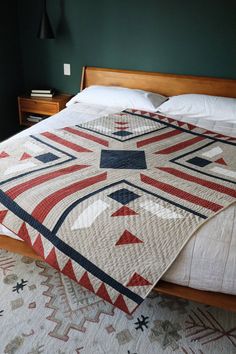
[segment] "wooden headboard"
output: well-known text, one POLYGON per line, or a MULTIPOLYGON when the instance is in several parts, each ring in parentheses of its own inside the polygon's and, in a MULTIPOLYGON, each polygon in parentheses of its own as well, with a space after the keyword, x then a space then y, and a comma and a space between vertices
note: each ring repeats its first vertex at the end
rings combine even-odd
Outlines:
POLYGON ((153 72, 135 71, 115 69, 92 67, 83 67, 81 83, 81 90, 92 85, 97 85, 118 86, 139 89, 159 93, 166 96, 170 96, 187 93, 209 94, 210 95, 230 97, 236 97, 236 80, 208 77, 194 76, 182 75, 166 74, 153 72))

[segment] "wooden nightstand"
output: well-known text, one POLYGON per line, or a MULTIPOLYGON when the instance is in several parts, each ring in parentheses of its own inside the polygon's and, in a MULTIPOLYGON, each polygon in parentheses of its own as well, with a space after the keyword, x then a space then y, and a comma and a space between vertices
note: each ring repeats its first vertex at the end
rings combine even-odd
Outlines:
POLYGON ((26 126, 28 127, 36 123, 30 122, 26 118, 31 114, 39 116, 47 117, 57 113, 64 108, 66 104, 72 96, 67 94, 57 94, 52 97, 54 98, 31 97, 26 95, 22 95, 18 97, 19 122, 21 126, 26 126))

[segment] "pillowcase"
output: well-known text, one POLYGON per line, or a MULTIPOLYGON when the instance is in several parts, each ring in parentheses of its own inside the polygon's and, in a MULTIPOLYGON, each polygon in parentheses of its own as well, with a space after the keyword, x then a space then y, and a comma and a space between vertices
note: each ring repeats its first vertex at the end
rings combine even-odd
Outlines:
POLYGON ((136 89, 132 89, 114 86, 110 86, 92 85, 75 95, 66 105, 67 107, 75 103, 79 102, 91 104, 97 104, 101 105, 108 106, 120 107, 124 109, 128 108, 142 110, 152 112, 156 112, 161 103, 167 100, 168 98, 164 96, 150 92, 136 89))
POLYGON ((219 120, 236 121, 236 98, 230 98, 217 96, 213 96, 201 94, 183 94, 179 95, 170 97, 168 101, 159 106, 158 111, 163 114, 168 115, 172 117, 178 119, 185 118, 204 118, 210 120, 219 120))

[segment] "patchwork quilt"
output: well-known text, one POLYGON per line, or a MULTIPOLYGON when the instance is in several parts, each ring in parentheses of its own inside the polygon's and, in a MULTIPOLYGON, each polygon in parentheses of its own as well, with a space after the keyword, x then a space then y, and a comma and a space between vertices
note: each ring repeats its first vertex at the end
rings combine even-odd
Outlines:
POLYGON ((0 222, 30 245, 52 266, 108 302, 128 313, 132 313, 145 298, 176 258, 195 231, 209 219, 234 202, 236 195, 236 138, 225 136, 158 114, 134 110, 127 110, 75 126, 46 132, 0 145, 0 222))

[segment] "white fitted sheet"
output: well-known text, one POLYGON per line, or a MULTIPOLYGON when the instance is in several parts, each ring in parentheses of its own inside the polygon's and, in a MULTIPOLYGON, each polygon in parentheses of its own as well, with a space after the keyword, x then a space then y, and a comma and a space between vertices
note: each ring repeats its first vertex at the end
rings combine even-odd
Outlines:
MULTIPOLYGON (((204 224, 193 236, 164 276, 163 279, 173 283, 192 287, 193 288, 204 290, 217 291, 232 294, 236 294, 236 203, 221 212, 204 224)), ((97 105, 90 105, 78 103, 66 108, 60 112, 33 126, 13 136, 4 142, 0 143, 2 148, 6 142, 13 141, 21 137, 42 132, 47 130, 61 128, 67 126, 72 126, 79 123, 95 119, 104 115, 121 111, 121 107, 108 107, 97 105)), ((184 118, 185 121, 219 133, 236 137, 236 121, 216 121, 201 119, 188 119, 184 118)), ((10 237, 19 238, 1 225, 0 226, 0 233, 10 237)), ((183 120, 180 116, 179 120, 183 120)))

